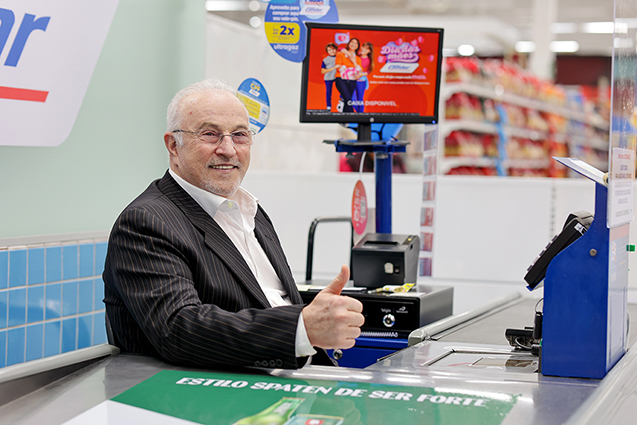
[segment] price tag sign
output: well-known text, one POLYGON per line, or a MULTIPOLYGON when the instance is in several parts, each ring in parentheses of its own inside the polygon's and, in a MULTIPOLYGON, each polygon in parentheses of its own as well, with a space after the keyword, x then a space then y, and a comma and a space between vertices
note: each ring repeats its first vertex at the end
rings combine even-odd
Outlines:
POLYGON ((352 224, 354 229, 357 234, 362 235, 366 228, 368 215, 367 212, 367 199, 364 186, 361 180, 356 183, 354 190, 352 200, 352 224))

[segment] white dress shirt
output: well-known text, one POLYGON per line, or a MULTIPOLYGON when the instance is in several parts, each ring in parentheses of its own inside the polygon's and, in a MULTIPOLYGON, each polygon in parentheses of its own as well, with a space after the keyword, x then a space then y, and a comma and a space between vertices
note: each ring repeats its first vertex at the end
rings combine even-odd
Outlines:
MULTIPOLYGON (((272 307, 276 307, 291 304, 279 278, 254 233, 258 199, 243 188, 239 188, 232 198, 226 198, 216 195, 190 184, 171 170, 168 170, 170 174, 181 187, 215 220, 235 245, 250 268, 272 307)), ((309 341, 301 313, 298 320, 296 336, 296 357, 312 355, 316 353, 309 341)))

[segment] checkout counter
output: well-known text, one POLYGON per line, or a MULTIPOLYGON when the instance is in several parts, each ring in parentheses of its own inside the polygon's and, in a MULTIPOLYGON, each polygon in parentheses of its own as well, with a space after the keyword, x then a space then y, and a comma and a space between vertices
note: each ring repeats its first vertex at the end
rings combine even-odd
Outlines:
MULTIPOLYGON (((409 394, 422 393, 418 399, 424 407, 418 412, 412 405, 404 404, 405 413, 420 418, 416 423, 476 423, 480 416, 474 413, 488 412, 476 404, 478 399, 499 402, 506 408, 482 423, 521 424, 620 424, 631 423, 637 411, 633 396, 637 390, 637 351, 631 348, 602 380, 544 376, 536 372, 538 357, 512 349, 504 337, 505 328, 529 326, 538 298, 513 292, 503 298, 491 300, 472 309, 427 325, 411 335, 410 346, 395 353, 364 369, 310 366, 297 370, 266 369, 252 368, 230 371, 205 371, 173 366, 145 356, 119 354, 115 347, 103 345, 10 367, 0 370, 0 423, 50 425, 83 423, 104 424, 143 423, 139 418, 119 416, 105 408, 99 409, 105 402, 121 395, 161 372, 182 371, 186 377, 218 372, 224 374, 235 373, 262 381, 270 379, 290 379, 358 387, 360 392, 377 395, 378 400, 366 400, 364 407, 371 413, 353 423, 369 424, 382 423, 371 414, 375 404, 385 402, 380 395, 401 399, 399 394, 409 394), (461 409, 463 404, 472 404, 474 414, 457 417, 452 408, 461 409), (384 387, 405 388, 405 392, 373 391, 384 387)), ((213 412, 222 405, 208 397, 201 408, 213 412)), ((472 297, 465 290, 469 285, 454 288, 454 299, 472 297)), ((628 347, 634 346, 637 327, 631 322, 628 347)), ((154 423, 190 423, 173 419, 163 422, 167 417, 162 415, 154 423)), ((637 318, 637 305, 629 304, 630 317, 637 318)), ((172 396, 162 391, 169 401, 172 396)), ((411 423, 407 418, 399 422, 411 423)))
MULTIPOLYGON (((556 300, 584 300, 573 320, 591 312, 589 300, 592 286, 601 286, 607 293, 608 261, 601 261, 602 278, 593 280, 586 276, 586 291, 573 291, 573 280, 562 277, 553 285, 556 268, 548 268, 542 293, 523 293, 522 285, 512 284, 501 298, 494 298, 484 283, 431 281, 419 282, 413 295, 399 302, 393 297, 368 299, 371 278, 384 274, 395 277, 397 285, 416 281, 414 267, 417 237, 395 237, 363 241, 356 262, 367 264, 361 272, 354 267, 353 286, 365 288, 362 300, 372 331, 392 329, 396 337, 408 336, 405 347, 377 357, 365 368, 310 366, 297 370, 254 368, 212 371, 177 367, 149 357, 120 354, 115 347, 104 345, 0 369, 0 423, 50 425, 153 423, 157 425, 197 423, 237 425, 367 425, 403 423, 462 424, 631 424, 637 412, 634 395, 637 391, 637 350, 633 349, 637 335, 637 304, 626 304, 620 315, 634 323, 614 322, 621 331, 613 336, 628 348, 602 379, 576 378, 539 373, 548 355, 541 360, 534 352, 521 350, 505 338, 507 329, 524 329, 533 325, 540 298, 546 306, 556 300), (552 285, 569 291, 551 299, 552 285), (365 269, 380 264, 371 277, 365 277, 365 269), (454 305, 454 315, 435 307, 454 305), (405 328, 416 329, 403 336, 405 328), (374 257, 382 250, 381 261, 374 257)), ((601 219, 599 233, 593 227, 563 252, 567 253, 590 239, 602 246, 609 246, 605 219, 601 219)), ((569 333, 566 339, 581 338, 585 347, 592 334, 574 333, 569 321, 550 324, 569 333)), ((605 190, 597 190, 598 215, 603 218, 605 202, 605 190)), ((586 248, 587 261, 610 258, 586 248)), ((593 350, 579 349, 577 361, 593 357, 593 350)), ((624 259, 627 254, 616 253, 611 264, 624 259)), ((382 288, 388 277, 371 286, 382 288)), ((600 324, 588 319, 595 329, 600 324)), ((373 352, 377 347, 363 347, 373 352)), ((623 302, 627 293, 621 290, 623 302)))

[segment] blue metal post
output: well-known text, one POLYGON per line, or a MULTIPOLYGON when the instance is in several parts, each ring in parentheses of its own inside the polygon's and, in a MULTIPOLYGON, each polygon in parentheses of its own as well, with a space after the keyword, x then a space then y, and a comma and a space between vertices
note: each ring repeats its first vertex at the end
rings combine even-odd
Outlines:
POLYGON ((392 233, 392 169, 392 153, 376 152, 375 157, 376 197, 376 233, 392 233))
POLYGON ((387 140, 382 139, 382 124, 377 138, 374 138, 371 129, 371 124, 366 124, 360 123, 357 128, 357 141, 346 140, 326 141, 328 143, 334 143, 337 152, 373 152, 375 156, 376 225, 376 233, 392 234, 392 175, 393 167, 392 154, 398 152, 405 152, 406 148, 407 142, 396 141, 393 136, 387 140))

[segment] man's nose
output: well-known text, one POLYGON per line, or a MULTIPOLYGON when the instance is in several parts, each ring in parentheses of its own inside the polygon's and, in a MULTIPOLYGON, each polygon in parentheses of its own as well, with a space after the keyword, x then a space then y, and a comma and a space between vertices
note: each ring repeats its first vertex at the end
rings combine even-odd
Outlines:
POLYGON ((236 152, 236 148, 233 141, 232 136, 229 134, 223 134, 220 138, 217 145, 216 150, 218 152, 220 151, 225 153, 226 152, 232 152, 232 153, 236 152))

